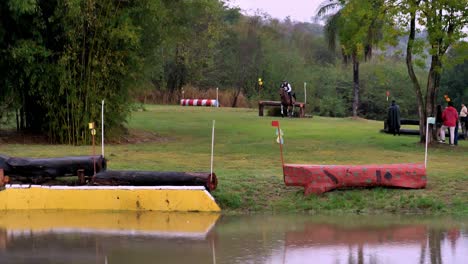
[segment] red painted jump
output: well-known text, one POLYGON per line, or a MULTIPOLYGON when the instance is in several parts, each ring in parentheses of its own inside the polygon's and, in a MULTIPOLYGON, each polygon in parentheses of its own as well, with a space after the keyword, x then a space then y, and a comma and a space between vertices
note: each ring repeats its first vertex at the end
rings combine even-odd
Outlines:
POLYGON ((180 105, 183 106, 218 106, 218 101, 214 99, 181 99, 180 101, 180 105))
POLYGON ((416 189, 425 188, 427 182, 425 164, 394 164, 372 165, 316 165, 294 164, 284 164, 284 181, 287 186, 302 186, 305 188, 304 195, 319 194, 336 189, 355 187, 395 187, 416 189))

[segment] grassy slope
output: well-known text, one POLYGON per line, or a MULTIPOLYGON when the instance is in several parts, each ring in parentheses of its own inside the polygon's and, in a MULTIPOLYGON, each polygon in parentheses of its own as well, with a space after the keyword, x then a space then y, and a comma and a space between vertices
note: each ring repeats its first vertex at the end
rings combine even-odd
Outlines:
MULTIPOLYGON (((272 117, 258 117, 255 109, 243 109, 166 106, 147 106, 147 111, 135 112, 129 123, 131 128, 151 131, 166 139, 159 142, 106 146, 106 152, 110 169, 164 170, 179 171, 209 171, 210 162, 211 122, 216 119, 215 170, 219 180, 218 189, 213 193, 223 209, 231 212, 264 211, 359 212, 367 213, 380 212, 424 212, 468 214, 468 141, 461 141, 456 149, 442 144, 430 148, 428 166, 428 187, 424 190, 405 190, 380 188, 336 191, 320 196, 303 197, 303 188, 283 186, 278 144, 274 143, 276 133, 271 125, 272 117)), ((281 126, 285 134, 285 163, 331 164, 356 164, 424 162, 424 146, 418 144, 415 136, 392 136, 377 132, 383 127, 382 121, 374 121, 315 117, 311 119, 281 119, 281 126)), ((46 157, 86 154, 92 152, 90 147, 76 147, 52 145, 1 145, 0 153, 15 156, 46 157)))

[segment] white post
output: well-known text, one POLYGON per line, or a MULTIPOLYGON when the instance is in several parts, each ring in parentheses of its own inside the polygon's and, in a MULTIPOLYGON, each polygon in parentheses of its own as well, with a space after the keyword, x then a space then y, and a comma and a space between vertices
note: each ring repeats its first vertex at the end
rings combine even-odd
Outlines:
POLYGON ((182 87, 182 99, 185 99, 184 94, 184 89, 182 87))
POLYGON ((216 97, 217 107, 219 107, 219 103, 218 92, 219 88, 217 86, 216 91, 216 97))
POLYGON ((429 129, 429 124, 435 124, 435 118, 433 117, 429 117, 427 118, 426 127, 426 135, 425 152, 425 160, 424 165, 425 163, 425 168, 427 168, 427 164, 428 148, 429 129))
POLYGON ((211 153, 211 157, 210 174, 210 178, 213 173, 213 165, 214 149, 214 145, 215 129, 215 120, 213 120, 212 127, 212 136, 211 153))
POLYGON ((425 122, 427 123, 426 126, 426 135, 425 150, 425 168, 427 168, 427 160, 428 144, 428 138, 429 126, 429 122, 425 122))
POLYGON ((216 254, 214 240, 212 240, 211 243, 212 248, 212 252, 213 264, 216 264, 216 254))
POLYGON ((102 100, 101 115, 101 139, 102 153, 103 158, 104 156, 104 100, 102 100))
POLYGON ((305 81, 304 83, 304 94, 305 98, 304 103, 305 105, 307 103, 307 99, 306 88, 307 83, 305 81))

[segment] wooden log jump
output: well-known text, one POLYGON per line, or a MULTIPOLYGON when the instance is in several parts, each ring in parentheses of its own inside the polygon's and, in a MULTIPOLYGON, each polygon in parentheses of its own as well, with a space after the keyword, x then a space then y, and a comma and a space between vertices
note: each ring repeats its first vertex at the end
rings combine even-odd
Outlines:
MULTIPOLYGON (((406 129, 400 128, 400 134, 405 135, 419 135, 419 129, 406 129)), ((410 125, 419 126, 419 120, 411 119, 401 119, 400 122, 401 125, 410 125)), ((384 120, 384 128, 382 131, 386 133, 391 133, 388 126, 388 121, 386 120, 384 120)))
POLYGON ((336 189, 356 187, 393 187, 417 189, 421 188, 425 188, 427 182, 425 164, 414 164, 406 163, 404 164, 390 164, 368 165, 317 165, 295 164, 285 164, 283 168, 284 174, 284 181, 287 186, 299 186, 304 187, 304 195, 317 194, 321 194, 336 189))
POLYGON ((107 164, 106 160, 101 155, 91 156, 76 156, 52 158, 32 158, 10 157, 4 155, 0 155, 0 166, 4 171, 5 174, 15 178, 22 177, 30 179, 45 177, 49 177, 53 178, 58 177, 72 176, 77 175, 78 170, 83 170, 84 175, 90 176, 94 174, 94 162, 96 165, 96 173, 102 170, 106 170, 107 164))
POLYGON ((170 172, 148 171, 110 171, 108 170, 98 173, 95 177, 94 183, 98 185, 114 186, 117 185, 122 186, 126 185, 137 186, 203 186, 210 191, 215 190, 217 185, 217 178, 215 173, 201 172, 170 172))
MULTIPOLYGON (((279 101, 259 101, 258 106, 259 104, 259 116, 264 116, 264 107, 267 106, 281 106, 281 102, 279 101)), ((294 106, 299 107, 299 117, 303 118, 304 116, 305 118, 305 103, 301 102, 296 102, 294 106)))

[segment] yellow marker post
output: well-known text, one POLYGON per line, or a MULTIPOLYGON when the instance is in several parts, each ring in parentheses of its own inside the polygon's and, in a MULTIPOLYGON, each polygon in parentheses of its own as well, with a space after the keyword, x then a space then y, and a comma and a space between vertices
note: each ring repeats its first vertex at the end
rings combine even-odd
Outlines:
POLYGON ((263 83, 262 78, 258 78, 258 82, 259 92, 260 92, 261 87, 262 89, 263 83))
POLYGON ((92 122, 88 124, 92 137, 92 141, 93 155, 93 163, 94 169, 93 180, 96 175, 96 171, 95 154, 95 137, 96 133, 95 124, 96 123, 92 122))

